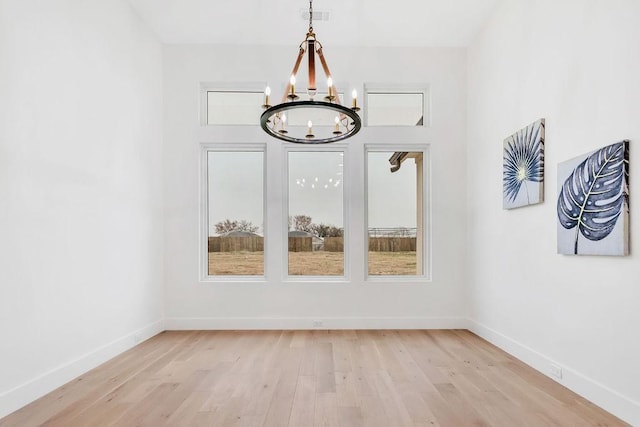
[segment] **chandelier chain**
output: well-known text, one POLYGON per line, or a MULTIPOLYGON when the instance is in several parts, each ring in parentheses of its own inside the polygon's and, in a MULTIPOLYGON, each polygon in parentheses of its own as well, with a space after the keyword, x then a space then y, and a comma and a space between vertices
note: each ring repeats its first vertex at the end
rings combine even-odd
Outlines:
POLYGON ((313 33, 313 13, 312 4, 312 0, 310 0, 309 3, 309 33, 313 33))

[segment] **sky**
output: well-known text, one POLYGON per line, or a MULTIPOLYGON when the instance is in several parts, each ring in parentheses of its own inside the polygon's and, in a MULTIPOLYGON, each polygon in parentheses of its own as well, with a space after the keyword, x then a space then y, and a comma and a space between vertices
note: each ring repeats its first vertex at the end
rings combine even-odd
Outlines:
MULTIPOLYGON (((209 152, 208 163, 209 225, 210 235, 215 235, 215 224, 226 219, 249 221, 261 228, 257 233, 262 234, 263 218, 263 152, 209 152)), ((309 215, 314 223, 322 223, 344 227, 343 197, 345 170, 342 152, 289 152, 289 215, 309 215)), ((368 228, 416 227, 416 167, 413 159, 406 159, 399 171, 391 174, 388 160, 394 152, 368 152, 368 228)))

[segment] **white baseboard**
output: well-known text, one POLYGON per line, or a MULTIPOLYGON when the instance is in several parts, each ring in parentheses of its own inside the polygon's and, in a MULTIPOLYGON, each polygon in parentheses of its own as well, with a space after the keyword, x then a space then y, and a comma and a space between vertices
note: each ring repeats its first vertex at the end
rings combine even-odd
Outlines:
POLYGON ((640 426, 640 404, 603 385, 565 365, 561 364, 546 356, 522 344, 499 332, 470 319, 467 322, 469 330, 542 373, 626 422, 635 426, 640 426), (551 374, 551 364, 562 368, 562 378, 557 378, 551 374))
POLYGON ((45 373, 21 385, 0 394, 0 419, 50 392, 103 363, 129 349, 141 342, 165 330, 163 319, 155 322, 104 345, 45 373))
POLYGON ((437 318, 431 317, 345 317, 335 318, 319 317, 297 318, 257 318, 247 317, 221 318, 210 317, 206 318, 165 318, 165 326, 167 330, 274 330, 281 329, 290 330, 329 329, 333 330, 346 329, 467 329, 468 323, 467 319, 462 318, 448 317, 437 318))

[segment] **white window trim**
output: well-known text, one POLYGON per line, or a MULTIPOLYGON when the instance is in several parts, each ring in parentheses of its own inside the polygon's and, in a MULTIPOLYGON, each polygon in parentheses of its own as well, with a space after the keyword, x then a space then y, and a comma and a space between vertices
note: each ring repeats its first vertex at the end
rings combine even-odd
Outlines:
POLYGON ((365 183, 364 194, 364 236, 365 241, 364 260, 364 272, 365 282, 370 283, 409 282, 432 282, 432 276, 431 272, 432 258, 431 200, 431 176, 430 145, 422 143, 401 144, 385 143, 365 143, 364 148, 364 179, 365 183), (423 154, 423 170, 422 183, 423 189, 422 200, 423 224, 422 235, 423 249, 422 260, 423 270, 421 275, 368 275, 368 247, 369 211, 368 194, 369 190, 368 173, 369 164, 368 159, 368 152, 397 152, 401 151, 416 152, 420 150, 423 154))
MULTIPOLYGON (((430 84, 395 84, 373 83, 364 83, 363 106, 364 111, 363 118, 363 125, 367 127, 370 126, 368 122, 368 93, 377 93, 400 94, 409 93, 413 94, 420 93, 423 95, 423 127, 431 127, 431 103, 430 84)), ((395 127, 392 125, 375 125, 371 127, 395 127)), ((410 128, 413 126, 397 126, 404 128, 410 128)))
POLYGON ((268 227, 263 227, 264 250, 263 263, 263 275, 209 275, 208 266, 208 248, 209 220, 208 157, 208 153, 213 152, 263 152, 263 224, 267 224, 267 176, 266 172, 267 162, 267 150, 266 143, 241 143, 237 144, 221 143, 201 143, 200 183, 200 257, 200 282, 254 282, 267 283, 268 271, 267 253, 266 249, 268 240, 268 227))
POLYGON ((299 144, 288 144, 283 147, 283 155, 282 162, 286 171, 283 183, 282 194, 283 201, 282 212, 284 213, 283 218, 282 228, 287 234, 283 239, 282 256, 283 282, 292 283, 345 283, 350 282, 350 235, 351 233, 348 220, 350 209, 350 171, 348 170, 349 148, 346 143, 334 143, 327 145, 303 146, 299 144), (289 205, 289 152, 343 152, 343 173, 342 177, 343 207, 343 254, 344 272, 343 276, 307 276, 289 275, 288 250, 288 227, 289 205))

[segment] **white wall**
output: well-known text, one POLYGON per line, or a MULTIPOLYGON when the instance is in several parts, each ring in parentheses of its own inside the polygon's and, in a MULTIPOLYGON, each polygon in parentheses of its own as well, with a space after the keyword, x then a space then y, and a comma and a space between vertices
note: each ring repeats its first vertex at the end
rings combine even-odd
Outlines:
POLYGON ((202 46, 188 45, 164 46, 165 138, 165 178, 166 312, 167 328, 311 328, 313 319, 322 319, 329 328, 363 327, 463 327, 467 312, 464 295, 466 278, 465 223, 466 51, 462 49, 384 49, 333 47, 325 46, 325 54, 339 89, 362 88, 364 83, 430 84, 432 99, 432 126, 426 129, 410 128, 402 132, 392 132, 387 129, 365 129, 350 140, 348 149, 351 189, 363 189, 364 179, 362 160, 364 142, 402 142, 407 135, 419 135, 422 142, 431 144, 433 202, 432 283, 364 283, 364 260, 352 255, 362 252, 364 241, 364 209, 361 197, 350 197, 347 228, 351 230, 352 279, 346 283, 283 283, 282 262, 282 200, 274 197, 268 200, 266 221, 271 230, 281 230, 266 236, 268 283, 199 283, 200 142, 267 142, 268 171, 267 184, 270 188, 282 188, 283 167, 280 142, 267 136, 258 126, 248 129, 233 126, 223 130, 199 129, 199 88, 201 82, 236 83, 253 82, 260 91, 268 81, 276 98, 280 96, 297 53, 297 44, 290 46, 202 46))
POLYGON ((163 236, 161 179, 162 46, 149 34, 125 1, 1 0, 0 11, 0 417, 162 329, 162 248, 163 236))
POLYGON ((562 383, 635 425, 640 425, 640 342, 638 338, 640 289, 640 263, 636 245, 640 240, 636 202, 640 180, 634 165, 640 164, 640 152, 635 145, 640 139, 640 26, 640 3, 634 0, 597 1, 567 0, 561 2, 549 0, 525 1, 504 1, 469 50, 468 151, 468 212, 470 283, 473 311, 474 330, 546 373, 553 362, 564 369, 562 383), (631 229, 632 255, 627 258, 556 255, 557 163, 623 139, 631 139, 631 229), (502 211, 502 142, 504 138, 540 117, 546 118, 545 170, 545 203, 510 211, 502 211))

